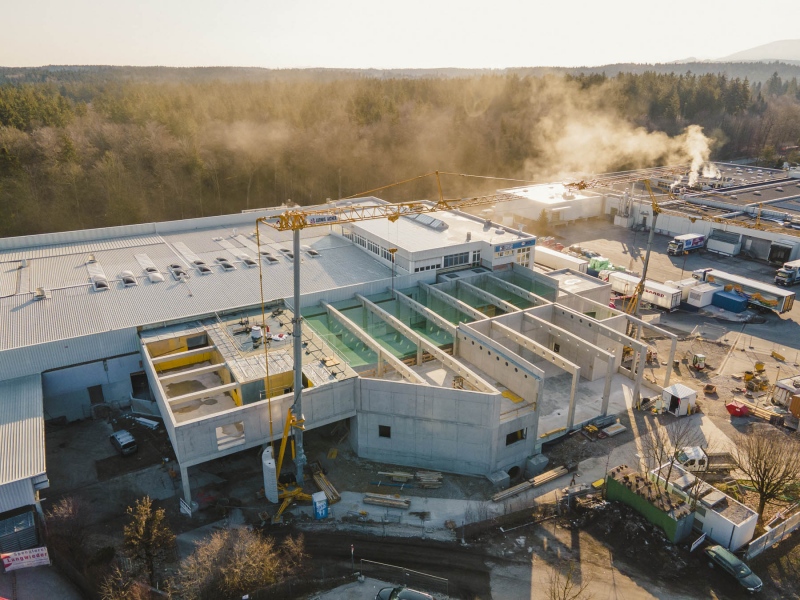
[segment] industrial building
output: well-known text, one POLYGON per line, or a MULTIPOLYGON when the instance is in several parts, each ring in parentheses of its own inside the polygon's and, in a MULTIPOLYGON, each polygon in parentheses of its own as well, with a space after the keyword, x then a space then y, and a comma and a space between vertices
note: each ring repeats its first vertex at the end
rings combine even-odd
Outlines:
MULTIPOLYGON (((0 488, 0 522, 15 511, 34 509, 38 489, 48 486, 44 458, 44 422, 104 417, 111 405, 162 418, 180 466, 184 497, 191 500, 190 470, 202 463, 279 439, 293 395, 295 368, 302 371, 305 430, 346 420, 353 449, 361 458, 484 477, 501 486, 518 473, 540 469, 542 444, 602 416, 621 411, 639 395, 648 347, 626 334, 632 322, 671 339, 674 356, 676 336, 609 307, 610 285, 569 268, 544 274, 531 269, 537 239, 524 231, 456 210, 351 223, 335 223, 302 230, 302 252, 292 252, 291 233, 255 231, 256 218, 280 214, 279 208, 234 215, 0 240, 0 312, 6 328, 0 342, 0 427, 4 428, 0 488), (302 315, 302 365, 295 365, 291 328, 295 313, 302 315), (293 306, 292 271, 297 260, 301 262, 300 306, 293 306), (623 348, 632 349, 632 361, 623 362, 623 348)), ((381 204, 377 198, 359 202, 381 204)))
MULTIPOLYGON (((697 190, 687 188, 686 177, 650 179, 656 198, 662 210, 656 225, 656 233, 673 236, 690 233, 706 235, 709 239, 709 250, 732 256, 740 254, 777 265, 800 258, 800 171, 745 167, 726 163, 713 163, 710 170, 717 173, 716 178, 699 177, 697 190)), ((550 226, 555 228, 586 219, 599 218, 609 219, 621 227, 648 230, 653 221, 651 199, 644 187, 628 183, 580 190, 560 184, 531 185, 502 190, 515 198, 502 205, 502 215, 496 216, 503 224, 534 232, 544 212, 550 226)), ((648 170, 643 170, 639 178, 632 172, 621 174, 629 179, 648 180, 648 170)), ((491 216, 495 213, 489 208, 475 212, 491 216)))

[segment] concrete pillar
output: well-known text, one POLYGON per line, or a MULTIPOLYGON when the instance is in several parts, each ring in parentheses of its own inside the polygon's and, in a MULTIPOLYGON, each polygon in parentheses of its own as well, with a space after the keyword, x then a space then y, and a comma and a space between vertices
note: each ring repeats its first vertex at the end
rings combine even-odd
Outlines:
POLYGON ((642 378, 643 378, 646 360, 646 351, 637 351, 634 356, 635 364, 632 365, 634 372, 633 404, 636 406, 639 400, 642 378))
POLYGON ((606 372, 604 388, 602 399, 601 416, 606 416, 608 409, 611 385, 614 373, 614 360, 610 358, 607 362, 607 372, 606 372))
POLYGON ((577 368, 573 374, 570 395, 570 399, 567 423, 567 431, 571 430, 574 424, 575 406, 576 400, 575 396, 579 378, 580 376, 580 368, 577 368))
POLYGON ((190 484, 189 480, 188 467, 180 466, 181 480, 183 488, 183 493, 184 499, 191 507, 191 501, 192 503, 190 484))
POLYGON ((669 385, 672 369, 673 371, 673 362, 675 357, 677 345, 677 337, 673 336, 671 339, 671 343, 669 356, 667 364, 663 387, 667 387, 669 385))

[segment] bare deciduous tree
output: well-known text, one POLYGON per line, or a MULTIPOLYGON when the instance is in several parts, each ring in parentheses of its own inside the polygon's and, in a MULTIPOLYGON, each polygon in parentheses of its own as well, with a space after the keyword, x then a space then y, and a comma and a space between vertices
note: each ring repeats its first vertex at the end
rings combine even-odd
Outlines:
POLYGON ((79 562, 85 557, 85 533, 87 521, 86 510, 81 501, 73 497, 65 497, 55 504, 46 515, 49 541, 59 550, 72 559, 79 562))
POLYGON ((587 591, 591 582, 590 578, 582 577, 579 580, 574 561, 565 561, 566 565, 562 562, 554 565, 549 574, 547 586, 547 600, 590 600, 591 594, 587 591))
MULTIPOLYGON (((690 446, 702 446, 705 442, 704 437, 700 429, 693 419, 681 418, 665 426, 655 423, 648 433, 640 437, 641 451, 645 459, 646 469, 651 470, 666 464, 665 478, 668 482, 680 449, 690 446)), ((655 485, 659 485, 658 479, 655 485)))
POLYGON ((740 469, 747 475, 759 496, 758 514, 761 520, 766 505, 779 497, 788 485, 800 482, 800 443, 791 437, 772 427, 760 427, 746 434, 736 435, 733 454, 740 469))

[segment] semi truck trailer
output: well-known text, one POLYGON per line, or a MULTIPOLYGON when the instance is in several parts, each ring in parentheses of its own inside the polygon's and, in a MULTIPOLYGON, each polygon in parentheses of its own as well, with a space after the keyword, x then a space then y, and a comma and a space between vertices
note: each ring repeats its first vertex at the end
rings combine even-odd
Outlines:
POLYGON ((684 255, 696 251, 705 247, 708 238, 702 234, 697 234, 689 233, 677 236, 668 243, 668 255, 684 255))
POLYGON ((746 297, 749 304, 757 307, 770 309, 778 313, 784 313, 790 311, 794 303, 795 293, 770 284, 763 283, 744 277, 708 268, 694 270, 691 276, 700 281, 721 285, 725 291, 732 291, 746 297))

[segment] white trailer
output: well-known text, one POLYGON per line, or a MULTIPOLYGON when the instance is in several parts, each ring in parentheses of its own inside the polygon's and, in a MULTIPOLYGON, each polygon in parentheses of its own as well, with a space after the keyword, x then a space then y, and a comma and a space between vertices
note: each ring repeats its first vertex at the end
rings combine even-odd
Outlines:
MULTIPOLYGON (((681 300, 681 290, 677 288, 672 287, 648 279, 645 283, 642 300, 667 311, 673 311, 679 307, 681 300)), ((636 291, 640 278, 629 274, 618 272, 611 272, 608 276, 608 280, 612 287, 612 291, 625 296, 632 296, 636 291)))
POLYGON ((763 283, 747 278, 709 268, 695 270, 691 276, 700 281, 721 285, 727 291, 732 291, 746 296, 750 304, 769 309, 779 313, 784 313, 791 310, 796 294, 773 285, 763 283))
POLYGON ((587 273, 589 262, 583 259, 545 247, 536 246, 534 253, 534 263, 553 270, 558 270, 567 268, 578 272, 587 273))

